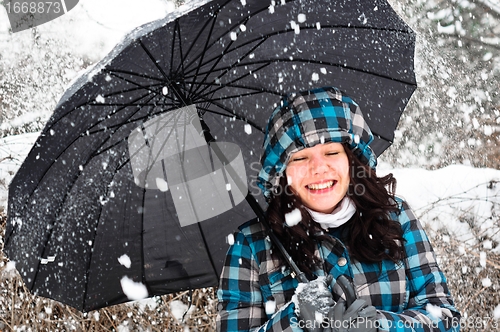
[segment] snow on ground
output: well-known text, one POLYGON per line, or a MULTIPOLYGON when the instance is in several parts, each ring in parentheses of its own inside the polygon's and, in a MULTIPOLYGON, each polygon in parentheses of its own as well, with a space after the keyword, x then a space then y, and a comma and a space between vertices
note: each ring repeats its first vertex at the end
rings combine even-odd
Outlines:
POLYGON ((438 170, 427 170, 419 168, 391 169, 382 164, 379 168, 379 175, 392 172, 398 181, 397 186, 397 194, 408 202, 427 229, 436 231, 444 228, 449 235, 458 241, 472 245, 476 245, 476 240, 481 238, 486 249, 494 249, 498 252, 500 248, 487 247, 500 240, 500 227, 497 222, 500 211, 500 171, 495 169, 475 168, 464 165, 452 165, 438 170))
POLYGON ((0 210, 6 210, 7 206, 7 197, 8 185, 12 179, 15 173, 29 152, 39 134, 40 133, 31 133, 27 134, 0 138, 0 210))

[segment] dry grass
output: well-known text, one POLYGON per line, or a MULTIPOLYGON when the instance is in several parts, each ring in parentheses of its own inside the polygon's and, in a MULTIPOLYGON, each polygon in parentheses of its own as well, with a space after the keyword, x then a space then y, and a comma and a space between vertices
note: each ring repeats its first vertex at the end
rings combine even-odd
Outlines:
MULTIPOLYGON (((6 272, 6 258, 0 252, 0 331, 187 331, 211 331, 215 330, 216 300, 215 288, 205 289, 162 296, 154 298, 153 305, 125 304, 109 307, 84 314, 72 308, 51 300, 32 295, 25 288, 19 274, 14 271, 6 272), (179 322, 171 311, 171 305, 181 301, 187 305, 191 294, 193 308, 186 315, 184 322, 179 322)), ((446 275, 457 306, 464 316, 461 331, 500 331, 500 322, 492 319, 493 311, 500 302, 500 256, 490 254, 484 259, 480 259, 481 247, 465 247, 445 234, 429 234, 439 258, 440 264, 446 275)), ((2 235, 5 227, 5 215, 0 214, 2 235)))
MULTIPOLYGON (((158 297, 147 303, 122 304, 86 313, 82 313, 75 309, 52 300, 32 295, 25 287, 17 271, 7 271, 7 260, 2 251, 0 257, 0 331, 134 331, 185 331, 186 326, 192 331, 214 331, 216 310, 216 290, 211 288, 196 290, 191 293, 187 291, 158 297), (179 300, 187 306, 189 302, 190 297, 193 306, 185 316, 183 322, 177 320, 178 314, 172 314, 171 308, 178 308, 179 300)), ((6 216, 0 213, 0 232, 3 238, 6 216)))
POLYGON ((113 306, 88 313, 82 313, 72 308, 54 301, 30 295, 23 285, 18 275, 2 282, 2 299, 0 303, 2 310, 0 314, 1 328, 10 331, 120 331, 185 331, 186 325, 196 331, 213 331, 215 310, 213 289, 193 291, 195 310, 184 322, 177 321, 171 313, 169 304, 178 300, 188 303, 187 292, 159 297, 155 299, 157 303, 155 307, 125 304, 113 306))
POLYGON ((500 256, 496 254, 488 253, 487 257, 481 258, 482 247, 467 247, 452 238, 442 234, 431 236, 434 248, 440 260, 440 265, 444 273, 448 280, 448 285, 454 297, 456 306, 462 314, 461 331, 500 331, 500 321, 493 318, 495 309, 500 305, 500 256))

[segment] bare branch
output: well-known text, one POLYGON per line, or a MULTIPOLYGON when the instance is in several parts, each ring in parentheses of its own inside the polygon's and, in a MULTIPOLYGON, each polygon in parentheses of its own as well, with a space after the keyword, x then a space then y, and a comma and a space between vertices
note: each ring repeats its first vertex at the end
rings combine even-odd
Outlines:
POLYGON ((500 45, 498 44, 491 44, 472 37, 464 36, 457 34, 446 34, 442 33, 441 36, 446 36, 450 37, 455 38, 458 40, 464 40, 473 43, 482 45, 486 47, 492 48, 498 50, 500 50, 500 45))
POLYGON ((496 0, 476 0, 475 2, 493 16, 499 19, 500 19, 500 2, 496 0))

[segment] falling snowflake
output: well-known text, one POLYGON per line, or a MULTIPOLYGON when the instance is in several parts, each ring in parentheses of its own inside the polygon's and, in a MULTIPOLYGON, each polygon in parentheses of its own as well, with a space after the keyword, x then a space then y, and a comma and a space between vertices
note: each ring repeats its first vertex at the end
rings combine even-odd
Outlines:
POLYGON ((155 182, 157 187, 160 191, 164 192, 168 191, 168 183, 162 178, 157 177, 155 182))
POLYGON ((285 220, 286 224, 290 227, 292 227, 298 224, 302 220, 302 216, 300 211, 299 209, 295 209, 290 212, 286 214, 285 215, 285 220))
POLYGON ((98 95, 95 100, 96 100, 97 103, 103 103, 105 102, 105 98, 101 95, 98 95))
POLYGON ((125 254, 124 254, 118 258, 119 263, 127 268, 130 268, 131 266, 131 260, 129 256, 125 254))
POLYGON ((246 134, 250 135, 252 132, 252 128, 250 124, 245 124, 244 126, 244 130, 246 134))
POLYGON ((227 234, 226 241, 229 245, 233 245, 234 243, 234 236, 233 234, 229 234, 228 236, 227 234))
POLYGON ((271 315, 275 313, 276 307, 276 302, 271 300, 272 301, 267 301, 265 304, 265 311, 267 315, 271 315))
POLYGON ((127 297, 130 300, 140 300, 148 297, 148 293, 147 289, 145 285, 139 282, 135 282, 131 279, 126 276, 123 276, 120 281, 123 292, 127 297))

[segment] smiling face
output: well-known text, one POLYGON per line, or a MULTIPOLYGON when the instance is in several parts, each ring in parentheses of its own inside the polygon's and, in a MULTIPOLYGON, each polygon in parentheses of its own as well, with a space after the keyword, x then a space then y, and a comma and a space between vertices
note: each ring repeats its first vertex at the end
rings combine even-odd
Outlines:
POLYGON ((313 147, 304 149, 292 154, 286 168, 286 172, 287 180, 294 194, 297 195, 305 206, 312 210, 324 213, 331 213, 346 194, 350 180, 349 173, 349 161, 342 144, 338 143, 327 143, 323 144, 319 144, 313 147))

